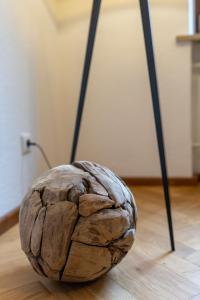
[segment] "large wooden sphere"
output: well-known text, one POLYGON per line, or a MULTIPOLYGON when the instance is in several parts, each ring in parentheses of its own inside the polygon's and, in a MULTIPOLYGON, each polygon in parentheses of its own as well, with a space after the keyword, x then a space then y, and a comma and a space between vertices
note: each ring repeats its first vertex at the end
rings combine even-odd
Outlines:
POLYGON ((52 279, 70 282, 84 282, 94 280, 107 272, 113 267, 120 262, 130 249, 134 241, 136 225, 136 207, 133 196, 128 188, 120 178, 107 168, 91 162, 84 161, 76 162, 72 165, 65 165, 54 168, 42 175, 33 185, 23 201, 20 210, 20 234, 22 247, 35 271, 41 275, 45 276, 52 279))

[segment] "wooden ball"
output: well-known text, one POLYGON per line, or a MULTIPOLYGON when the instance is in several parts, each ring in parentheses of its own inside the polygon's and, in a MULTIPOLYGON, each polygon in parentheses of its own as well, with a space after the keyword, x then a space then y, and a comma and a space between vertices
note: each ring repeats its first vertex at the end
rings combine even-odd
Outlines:
POLYGON ((107 168, 95 163, 83 161, 73 163, 73 165, 65 165, 54 168, 45 173, 33 184, 22 203, 20 211, 20 235, 22 248, 35 271, 41 275, 56 280, 71 282, 84 282, 93 280, 103 275, 120 262, 130 249, 134 241, 136 225, 136 205, 132 194, 123 181, 107 168))

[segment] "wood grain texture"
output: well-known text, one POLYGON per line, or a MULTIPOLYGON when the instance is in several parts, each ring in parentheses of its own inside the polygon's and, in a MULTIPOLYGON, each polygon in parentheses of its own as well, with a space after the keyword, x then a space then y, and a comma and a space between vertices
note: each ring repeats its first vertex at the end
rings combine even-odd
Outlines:
POLYGON ((134 248, 130 250, 128 255, 112 270, 108 274, 93 282, 85 284, 67 284, 57 283, 50 280, 44 279, 36 274, 32 269, 29 263, 20 248, 19 231, 18 225, 14 227, 0 237, 0 300, 6 300, 10 299, 17 300, 27 299, 32 300, 54 299, 65 300, 72 299, 77 300, 81 299, 88 300, 119 300, 123 299, 146 300, 200 300, 200 294, 200 220, 200 186, 182 187, 172 187, 171 189, 174 224, 176 243, 176 252, 173 253, 169 252, 170 247, 169 242, 162 187, 156 187, 142 186, 134 188, 134 193, 137 200, 139 215, 137 227, 137 237, 134 248))
POLYGON ((92 280, 102 275, 111 268, 111 258, 112 260, 111 254, 108 248, 104 247, 99 247, 86 245, 82 243, 72 241, 72 244, 66 266, 64 271, 62 280, 66 281, 81 282, 88 281, 88 277, 92 280))
POLYGON ((107 197, 99 195, 91 194, 84 194, 79 197, 79 214, 84 217, 87 217, 91 215, 96 212, 105 208, 110 208, 114 205, 114 201, 111 199, 107 197))
POLYGON ((104 274, 122 260, 131 247, 135 239, 136 221, 136 207, 133 196, 129 189, 114 173, 107 168, 91 162, 81 161, 73 164, 57 167, 43 174, 33 185, 23 200, 20 211, 20 235, 22 248, 36 272, 41 275, 56 280, 75 282, 90 281, 95 279, 104 274))
POLYGON ((97 246, 107 246, 112 242, 121 238, 130 227, 129 216, 127 211, 121 208, 115 209, 105 209, 86 218, 84 217, 80 217, 73 234, 71 240, 79 242, 86 244, 97 246))

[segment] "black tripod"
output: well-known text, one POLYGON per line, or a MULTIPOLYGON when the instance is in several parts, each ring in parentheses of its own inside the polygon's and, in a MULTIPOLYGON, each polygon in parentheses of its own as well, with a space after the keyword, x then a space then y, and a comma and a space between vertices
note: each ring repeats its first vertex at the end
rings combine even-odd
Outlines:
MULTIPOLYGON (((143 29, 147 60, 152 99, 157 139, 162 175, 163 187, 164 191, 166 208, 168 223, 170 240, 171 244, 171 250, 174 251, 175 249, 173 229, 171 210, 171 204, 170 199, 168 179, 166 163, 164 142, 161 116, 159 98, 157 79, 156 72, 154 55, 152 39, 150 19, 149 6, 148 0, 139 0, 143 29)), ((72 163, 75 159, 78 141, 80 128, 86 93, 91 62, 93 51, 96 33, 97 26, 100 10, 101 0, 93 0, 93 4, 91 16, 90 24, 87 47, 85 59, 80 93, 79 103, 77 112, 75 128, 70 161, 72 163)))

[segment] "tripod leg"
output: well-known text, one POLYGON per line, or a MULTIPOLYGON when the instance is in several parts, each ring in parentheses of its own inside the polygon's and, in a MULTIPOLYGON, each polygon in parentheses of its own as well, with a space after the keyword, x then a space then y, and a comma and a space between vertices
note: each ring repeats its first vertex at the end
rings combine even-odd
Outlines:
POLYGON ((101 2, 101 0, 93 0, 93 4, 90 22, 90 25, 88 37, 87 48, 85 58, 83 73, 82 79, 81 86, 79 101, 77 112, 76 120, 73 139, 71 154, 70 162, 72 163, 75 159, 77 148, 77 147, 79 136, 81 121, 84 107, 85 97, 87 89, 89 75, 92 57, 97 27, 100 10, 101 2))
POLYGON ((171 250, 174 251, 175 249, 173 227, 171 209, 171 203, 170 199, 168 179, 166 162, 165 155, 164 140, 163 135, 161 115, 160 108, 158 88, 157 81, 155 63, 153 46, 151 28, 150 20, 149 5, 148 0, 140 0, 140 7, 142 20, 144 37, 145 43, 148 66, 149 77, 151 89, 152 100, 156 130, 160 161, 161 168, 162 174, 163 186, 165 198, 166 207, 170 239, 171 243, 171 250))

